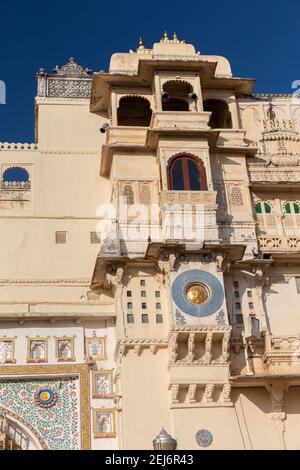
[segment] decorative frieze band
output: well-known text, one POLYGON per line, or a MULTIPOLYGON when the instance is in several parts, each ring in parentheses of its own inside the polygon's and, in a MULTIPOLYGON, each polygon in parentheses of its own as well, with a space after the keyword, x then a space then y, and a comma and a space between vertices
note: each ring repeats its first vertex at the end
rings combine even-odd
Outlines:
POLYGON ((54 284, 61 285, 72 285, 89 286, 90 284, 90 279, 64 279, 66 280, 56 279, 45 280, 37 279, 26 279, 28 280, 22 279, 0 279, 0 285, 5 285, 9 284, 14 285, 18 284, 19 285, 29 285, 33 284, 46 285, 50 285, 54 284))

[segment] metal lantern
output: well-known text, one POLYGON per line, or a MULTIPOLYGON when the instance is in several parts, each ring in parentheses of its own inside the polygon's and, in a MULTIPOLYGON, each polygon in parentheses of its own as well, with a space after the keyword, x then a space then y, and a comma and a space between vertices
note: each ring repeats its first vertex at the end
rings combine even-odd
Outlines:
POLYGON ((154 451, 155 450, 176 450, 177 446, 177 441, 163 429, 162 430, 158 436, 157 436, 153 442, 154 451))

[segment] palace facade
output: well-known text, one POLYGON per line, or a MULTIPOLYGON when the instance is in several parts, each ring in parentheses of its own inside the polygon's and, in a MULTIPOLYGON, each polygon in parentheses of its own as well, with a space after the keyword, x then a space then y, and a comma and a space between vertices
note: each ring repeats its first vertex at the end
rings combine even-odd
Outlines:
POLYGON ((149 50, 141 40, 137 51, 112 55, 109 72, 93 73, 77 64, 75 59, 49 73, 42 69, 37 73, 38 89, 35 104, 35 144, 0 143, 1 182, 0 195, 1 252, 0 275, 0 447, 4 449, 94 449, 153 449, 153 445, 181 450, 248 449, 300 449, 300 115, 300 101, 290 95, 253 94, 255 79, 235 77, 226 57, 202 55, 193 46, 167 34, 149 50))

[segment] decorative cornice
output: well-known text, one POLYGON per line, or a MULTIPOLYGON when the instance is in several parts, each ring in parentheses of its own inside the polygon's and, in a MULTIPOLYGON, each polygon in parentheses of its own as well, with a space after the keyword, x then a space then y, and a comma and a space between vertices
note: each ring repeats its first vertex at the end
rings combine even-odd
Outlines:
POLYGON ((38 150, 38 146, 36 144, 20 143, 16 143, 0 142, 0 151, 3 150, 38 150))
POLYGON ((93 155, 98 157, 99 159, 99 150, 70 150, 51 149, 47 150, 40 150, 40 153, 43 154, 68 155, 72 156, 79 155, 93 155))
POLYGON ((260 93, 252 95, 257 98, 267 99, 282 98, 291 98, 293 95, 290 93, 273 94, 271 93, 260 93))
POLYGON ((72 285, 89 286, 90 284, 90 279, 67 279, 63 280, 59 279, 52 279, 48 280, 42 279, 44 280, 38 279, 0 279, 0 285, 5 285, 9 284, 14 285, 29 285, 33 284, 44 285, 48 284, 51 285, 55 284, 58 285, 72 285))
POLYGON ((175 332, 181 333, 188 332, 202 333, 211 332, 215 333, 224 332, 231 332, 233 327, 229 326, 219 326, 215 325, 217 326, 208 326, 194 327, 196 326, 185 327, 179 326, 181 327, 173 327, 171 333, 171 335, 175 332))
POLYGON ((65 105, 63 104, 72 105, 82 105, 89 106, 90 102, 90 98, 76 98, 56 97, 50 96, 52 97, 46 96, 48 97, 39 96, 37 97, 36 98, 36 104, 50 104, 48 105, 55 104, 60 104, 65 105))

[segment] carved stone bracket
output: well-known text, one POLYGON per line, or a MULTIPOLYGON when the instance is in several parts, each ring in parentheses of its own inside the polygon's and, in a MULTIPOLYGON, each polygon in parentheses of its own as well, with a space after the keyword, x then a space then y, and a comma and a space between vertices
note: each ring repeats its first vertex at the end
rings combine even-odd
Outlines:
POLYGON ((206 337, 205 344, 205 362, 208 366, 211 363, 212 359, 212 343, 213 333, 208 333, 206 337))
POLYGON ((204 402, 207 403, 212 403, 213 401, 213 396, 215 385, 213 384, 207 384, 205 388, 204 397, 204 402))
POLYGON ((230 403, 231 401, 231 394, 232 388, 230 383, 224 385, 221 398, 224 403, 230 403))
POLYGON ((161 349, 167 349, 168 345, 168 341, 157 339, 131 339, 124 337, 119 343, 116 349, 115 360, 119 360, 120 363, 123 358, 129 350, 132 350, 137 357, 141 356, 143 352, 147 349, 154 355, 161 349))
POLYGON ((175 384, 177 385, 172 385, 171 388, 172 399, 172 403, 179 403, 178 395, 179 393, 179 384, 175 384))
POLYGON ((159 268, 164 275, 168 275, 171 271, 174 271, 175 265, 177 259, 177 255, 174 253, 172 253, 168 255, 161 255, 160 260, 159 258, 158 264, 159 268))
POLYGON ((270 395, 271 401, 272 409, 274 413, 282 413, 284 410, 284 400, 286 393, 287 392, 289 388, 289 384, 287 383, 270 383, 272 384, 267 384, 266 387, 270 395))
POLYGON ((171 397, 171 403, 174 408, 179 407, 195 408, 200 407, 217 407, 232 406, 231 394, 232 388, 229 383, 197 383, 193 382, 187 383, 182 383, 173 383, 170 385, 171 397))
POLYGON ((116 288, 119 287, 123 287, 123 282, 124 268, 120 266, 112 266, 114 265, 110 266, 106 275, 106 279, 109 285, 110 285, 116 288))
POLYGON ((284 409, 284 400, 287 392, 289 388, 289 383, 279 382, 281 383, 270 383, 265 385, 270 395, 272 410, 270 414, 270 418, 274 425, 277 433, 280 440, 282 450, 286 450, 285 433, 285 422, 287 418, 286 413, 284 409))
POLYGON ((230 272, 231 266, 231 264, 227 257, 222 254, 218 254, 215 256, 215 260, 218 273, 219 272, 225 273, 230 272))
POLYGON ((190 386, 189 384, 188 395, 188 402, 191 403, 196 403, 196 397, 195 399, 196 394, 197 386, 196 384, 191 384, 190 386))

